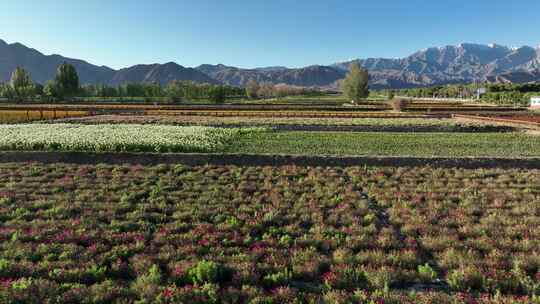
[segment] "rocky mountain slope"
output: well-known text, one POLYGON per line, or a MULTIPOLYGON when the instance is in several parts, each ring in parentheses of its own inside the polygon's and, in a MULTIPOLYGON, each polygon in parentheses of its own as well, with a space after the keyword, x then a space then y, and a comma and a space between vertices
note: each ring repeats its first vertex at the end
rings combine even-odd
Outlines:
POLYGON ((296 69, 291 69, 279 67, 270 68, 244 69, 221 65, 202 65, 196 68, 196 69, 223 83, 235 86, 244 86, 249 80, 253 79, 259 82, 271 82, 275 84, 282 83, 299 86, 312 87, 323 87, 328 86, 345 77, 346 72, 329 66, 312 66, 296 69))
POLYGON ((156 82, 165 85, 174 80, 189 80, 201 83, 210 83, 215 84, 220 83, 212 78, 211 78, 206 74, 192 68, 187 68, 172 62, 168 62, 170 63, 162 64, 138 65, 116 71, 111 79, 107 83, 114 85, 119 85, 125 83, 141 83, 156 82))
MULTIPOLYGON (((452 83, 464 83, 476 81, 487 81, 494 78, 498 75, 520 72, 533 72, 540 69, 540 48, 534 48, 526 46, 519 48, 510 48, 498 45, 461 44, 461 45, 425 49, 405 58, 399 59, 377 59, 355 60, 372 73, 372 86, 379 86, 383 87, 392 86, 404 87, 413 86, 423 86, 452 83)), ((343 70, 347 70, 352 61, 334 64, 333 66, 343 70)))
POLYGON ((344 78, 351 63, 356 62, 370 71, 371 88, 402 88, 479 81, 525 82, 540 81, 540 49, 527 46, 512 48, 495 44, 485 45, 466 43, 455 46, 435 47, 419 51, 407 57, 398 59, 378 58, 360 59, 336 63, 329 66, 315 65, 302 68, 288 68, 279 66, 249 69, 239 68, 220 64, 216 65, 203 64, 195 68, 187 68, 172 62, 164 64, 136 65, 125 69, 115 70, 105 66, 96 66, 82 60, 68 58, 57 55, 45 55, 34 49, 29 48, 19 43, 8 44, 0 39, 0 81, 7 81, 12 71, 18 66, 27 68, 36 82, 43 83, 54 77, 57 66, 64 62, 73 64, 78 70, 82 84, 93 84, 100 83, 114 85, 129 82, 158 82, 164 85, 173 80, 190 80, 202 83, 219 83, 243 87, 251 78, 260 82, 284 83, 297 86, 335 88, 340 79, 344 78))
POLYGON ((219 83, 204 73, 192 68, 187 68, 172 62, 164 64, 136 65, 125 69, 115 70, 105 66, 96 66, 82 60, 69 58, 58 55, 45 55, 34 49, 29 48, 19 43, 8 44, 0 39, 0 81, 8 81, 13 70, 19 66, 23 67, 30 72, 33 81, 43 84, 54 77, 58 66, 65 62, 74 65, 79 75, 82 84, 103 84, 116 85, 124 83, 157 82, 164 85, 173 80, 190 80, 202 83, 219 83))
POLYGON ((78 72, 80 78, 83 83, 98 83, 112 78, 115 73, 114 70, 105 66, 96 66, 82 60, 68 58, 57 55, 45 55, 34 49, 29 48, 19 43, 8 44, 0 39, 0 81, 8 81, 12 72, 16 67, 21 66, 27 69, 31 74, 32 78, 35 82, 42 83, 54 78, 58 66, 64 62, 74 65, 78 72))

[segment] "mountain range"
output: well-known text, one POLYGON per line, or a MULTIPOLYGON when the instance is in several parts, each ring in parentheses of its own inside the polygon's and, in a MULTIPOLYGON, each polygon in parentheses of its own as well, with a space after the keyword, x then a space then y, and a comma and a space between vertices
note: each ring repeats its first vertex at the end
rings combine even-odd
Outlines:
POLYGON ((251 78, 260 82, 283 83, 298 86, 328 88, 336 88, 339 81, 344 78, 351 64, 356 62, 370 71, 370 86, 377 89, 384 88, 405 88, 479 81, 520 83, 540 81, 540 48, 525 46, 518 48, 512 48, 495 44, 486 45, 466 43, 455 46, 435 47, 422 50, 404 58, 395 59, 381 58, 358 59, 327 65, 315 65, 302 68, 290 68, 279 66, 246 69, 220 64, 216 65, 204 64, 194 68, 185 67, 173 62, 158 64, 137 65, 119 70, 115 70, 106 66, 97 66, 83 60, 69 58, 58 55, 45 55, 38 51, 18 43, 9 44, 0 39, 0 81, 8 81, 13 70, 19 65, 29 71, 34 81, 44 83, 54 77, 58 65, 64 62, 74 65, 78 72, 82 84, 100 84, 116 85, 124 83, 157 82, 164 85, 173 80, 190 80, 201 83, 224 84, 243 87, 251 78))

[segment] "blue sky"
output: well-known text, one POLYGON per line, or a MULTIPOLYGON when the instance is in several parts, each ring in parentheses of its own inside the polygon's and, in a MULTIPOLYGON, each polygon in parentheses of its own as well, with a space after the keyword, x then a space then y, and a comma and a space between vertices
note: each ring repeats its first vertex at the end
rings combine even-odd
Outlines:
POLYGON ((357 0, 157 0, 149 1, 115 0, 3 0, 0 11, 0 38, 9 42, 20 42, 48 54, 57 53, 70 57, 85 59, 91 63, 119 68, 135 64, 173 61, 186 66, 196 66, 203 63, 221 63, 243 67, 270 66, 281 65, 295 67, 317 64, 327 64, 352 58, 379 57, 402 57, 423 48, 464 42, 497 43, 511 46, 540 45, 540 0, 379 0, 375 1, 357 0))

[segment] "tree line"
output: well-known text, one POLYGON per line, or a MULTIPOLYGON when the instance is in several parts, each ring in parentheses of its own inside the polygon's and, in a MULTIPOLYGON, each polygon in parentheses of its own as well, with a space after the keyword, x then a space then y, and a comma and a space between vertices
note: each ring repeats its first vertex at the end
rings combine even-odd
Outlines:
MULTIPOLYGON (((250 80, 246 85, 246 96, 251 99, 268 98, 277 98, 289 96, 317 96, 323 94, 320 90, 283 84, 275 84, 268 82, 259 83, 254 80, 250 80)), ((357 102, 368 97, 370 92, 369 91, 368 82, 369 78, 368 71, 362 68, 356 63, 351 65, 350 70, 345 79, 341 81, 340 86, 344 94, 354 102, 357 102)))
POLYGON ((51 102, 64 100, 69 101, 102 98, 141 98, 147 101, 164 100, 171 102, 178 102, 196 100, 208 100, 218 103, 223 102, 228 98, 240 98, 245 96, 245 89, 226 85, 202 84, 189 81, 179 81, 175 80, 163 87, 158 83, 128 83, 117 86, 101 85, 81 85, 78 74, 74 66, 64 63, 58 67, 55 78, 44 85, 32 81, 30 73, 23 68, 19 67, 14 70, 8 83, 0 83, 0 97, 13 101, 21 102, 28 101, 42 101, 51 102))
POLYGON ((387 91, 387 95, 395 95, 418 98, 476 98, 480 95, 479 101, 489 103, 504 105, 526 106, 530 103, 530 98, 534 96, 540 96, 540 83, 513 84, 511 83, 483 83, 483 84, 449 85, 418 88, 413 88, 391 91, 387 91), (485 88, 485 92, 478 93, 478 88, 485 88))
POLYGON ((228 98, 237 98, 243 96, 245 90, 232 86, 208 84, 204 83, 202 84, 191 81, 182 81, 174 80, 165 86, 162 86, 158 83, 128 83, 117 86, 99 85, 86 85, 81 87, 80 96, 90 98, 130 98, 135 97, 150 100, 157 99, 164 99, 170 102, 179 103, 179 102, 197 100, 209 100, 218 103, 224 102, 228 98))
POLYGON ((260 83, 252 79, 247 82, 245 90, 245 96, 250 99, 258 99, 279 98, 291 96, 319 96, 323 93, 320 90, 312 88, 308 88, 291 85, 283 84, 274 84, 270 82, 262 82, 260 83))
POLYGON ((33 82, 30 75, 25 69, 18 67, 13 71, 9 83, 5 84, 0 84, 0 96, 9 100, 22 102, 21 101, 33 100, 37 98, 46 99, 61 99, 73 97, 77 95, 79 91, 79 78, 74 66, 67 64, 63 64, 58 67, 55 78, 47 82, 44 86, 38 83, 33 82))

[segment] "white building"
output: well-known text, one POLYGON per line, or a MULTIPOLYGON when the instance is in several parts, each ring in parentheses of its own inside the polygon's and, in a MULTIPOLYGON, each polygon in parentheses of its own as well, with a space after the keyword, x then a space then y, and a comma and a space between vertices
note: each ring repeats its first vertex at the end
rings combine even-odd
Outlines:
POLYGON ((531 97, 530 104, 531 108, 540 108, 540 96, 536 96, 538 97, 531 97))

